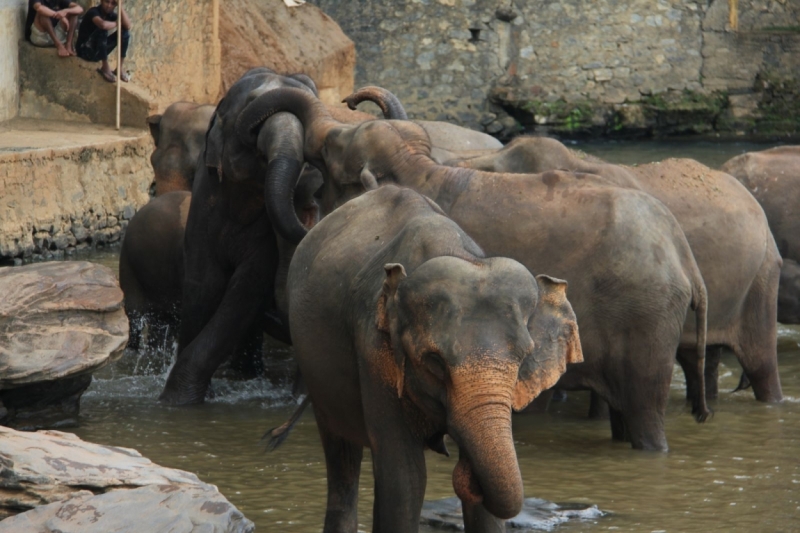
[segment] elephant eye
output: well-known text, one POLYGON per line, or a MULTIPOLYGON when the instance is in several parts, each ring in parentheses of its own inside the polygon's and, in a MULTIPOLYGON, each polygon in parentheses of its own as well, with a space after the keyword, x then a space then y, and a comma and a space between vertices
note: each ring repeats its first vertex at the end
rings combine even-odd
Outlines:
POLYGON ((438 379, 443 381, 447 374, 447 367, 439 354, 434 352, 426 352, 423 356, 422 361, 428 371, 438 379))

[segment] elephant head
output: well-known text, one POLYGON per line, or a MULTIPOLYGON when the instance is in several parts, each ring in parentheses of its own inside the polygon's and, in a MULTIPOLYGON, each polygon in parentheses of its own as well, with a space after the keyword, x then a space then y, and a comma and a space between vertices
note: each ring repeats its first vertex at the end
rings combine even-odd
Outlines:
POLYGON ((155 144, 155 149, 150 158, 155 176, 155 196, 177 190, 191 190, 198 159, 205 143, 205 135, 215 108, 211 105, 202 105, 186 102, 177 102, 170 105, 163 114, 152 115, 147 118, 148 125, 155 144))
MULTIPOLYGON (((575 316, 565 296, 566 282, 545 276, 535 277, 521 264, 506 258, 481 259, 441 256, 426 261, 408 275, 401 264, 385 264, 386 277, 377 304, 377 328, 389 337, 394 360, 383 374, 400 397, 406 395, 439 427, 443 427, 459 446, 459 460, 453 474, 453 487, 465 506, 483 505, 495 517, 510 518, 519 513, 523 499, 523 488, 511 431, 511 409, 522 409, 542 391, 554 385, 566 368, 566 364, 583 361, 575 316)), ((439 433, 430 447, 446 452, 439 433)))
MULTIPOLYGON (((248 139, 276 114, 284 111, 298 118, 305 135, 305 141, 294 145, 290 156, 285 146, 277 150, 287 154, 275 157, 299 158, 297 151, 301 146, 306 160, 322 172, 324 184, 320 193, 323 213, 328 213, 341 204, 368 189, 376 187, 381 180, 393 180, 393 170, 411 163, 410 159, 419 156, 430 162, 430 140, 424 129, 412 122, 375 120, 354 124, 346 124, 334 119, 326 106, 318 99, 307 92, 291 88, 285 88, 266 92, 254 100, 239 114, 236 129, 239 139, 248 139), (396 150, 402 144, 403 151, 396 150)), ((271 166, 265 195, 284 205, 291 205, 291 186, 296 175, 288 165, 281 167, 271 166)), ((277 204, 269 216, 279 234, 293 242, 298 242, 306 232, 293 215, 277 204)))
MULTIPOLYGON (((291 176, 276 187, 267 187, 265 193, 266 208, 271 217, 276 216, 298 220, 293 200, 303 169, 303 126, 296 117, 287 113, 278 113, 259 123, 259 127, 251 129, 246 136, 236 135, 236 124, 242 111, 262 95, 280 88, 291 87, 316 100, 316 88, 310 78, 304 75, 281 76, 266 68, 257 68, 249 71, 233 85, 217 107, 206 135, 205 151, 203 157, 205 167, 221 181, 242 182, 259 176, 266 179, 269 174, 279 174, 283 177, 291 176)), ((297 222, 304 235, 308 221, 297 222)), ((298 235, 294 235, 289 239, 294 242, 299 240, 298 235)))

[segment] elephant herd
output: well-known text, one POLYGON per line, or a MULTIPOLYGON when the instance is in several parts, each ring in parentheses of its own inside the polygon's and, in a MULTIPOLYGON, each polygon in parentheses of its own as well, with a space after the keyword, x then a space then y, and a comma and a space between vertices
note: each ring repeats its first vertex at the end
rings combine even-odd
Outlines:
MULTIPOLYGON (((743 369, 742 386, 751 385, 758 401, 782 401, 777 359, 777 321, 800 323, 800 218, 795 215, 800 176, 800 147, 783 147, 736 157, 717 171, 687 158, 631 167, 615 165, 571 150, 552 138, 521 137, 504 146, 490 136, 441 122, 411 121, 394 95, 378 87, 366 87, 345 99, 351 110, 323 105, 312 80, 304 75, 283 76, 262 67, 245 73, 216 107, 177 103, 149 121, 156 148, 152 156, 157 195, 131 219, 122 247, 119 272, 135 347, 141 342, 144 322, 150 345, 177 331, 178 353, 160 399, 171 404, 201 403, 210 392, 211 377, 224 361, 250 376, 264 371, 260 352, 264 333, 293 345, 299 376, 313 404, 328 468, 328 502, 324 531, 355 531, 359 472, 364 446, 372 450, 375 485, 373 531, 415 531, 425 490, 425 448, 446 454, 445 434, 458 445, 459 457, 452 483, 462 502, 466 531, 501 531, 503 520, 520 512, 522 485, 511 435, 511 412, 522 410, 545 390, 591 390, 593 414, 608 413, 613 438, 647 450, 667 450, 664 421, 674 362, 682 365, 693 415, 702 422, 710 413, 705 400, 717 396, 717 369, 722 349, 732 350, 743 369), (366 99, 380 105, 384 120, 355 110, 366 99)), ((272 433, 280 441, 290 424, 272 433)))

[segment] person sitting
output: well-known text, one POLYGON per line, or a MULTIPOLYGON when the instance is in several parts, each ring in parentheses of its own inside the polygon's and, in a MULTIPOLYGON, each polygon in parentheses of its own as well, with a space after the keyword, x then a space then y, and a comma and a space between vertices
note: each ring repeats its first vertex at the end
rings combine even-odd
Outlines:
POLYGON ((25 31, 25 38, 37 47, 51 47, 56 46, 59 57, 67 57, 77 55, 73 45, 78 16, 83 13, 83 8, 76 3, 69 0, 29 0, 25 31))
POLYGON ((117 46, 117 37, 118 17, 121 21, 121 58, 117 67, 117 72, 123 82, 129 81, 128 74, 122 71, 122 62, 126 56, 130 39, 131 22, 123 7, 118 15, 115 11, 118 4, 118 0, 100 0, 100 4, 89 9, 81 22, 78 32, 77 45, 77 56, 85 60, 93 62, 102 61, 101 67, 97 70, 105 80, 112 83, 116 81, 116 77, 108 63, 108 56, 117 46))

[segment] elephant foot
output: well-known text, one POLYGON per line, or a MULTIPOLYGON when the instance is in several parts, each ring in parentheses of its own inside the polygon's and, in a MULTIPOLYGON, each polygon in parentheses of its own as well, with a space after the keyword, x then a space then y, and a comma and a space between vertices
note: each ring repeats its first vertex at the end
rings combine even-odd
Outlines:
POLYGON ((203 403, 206 396, 206 392, 205 388, 201 393, 195 390, 180 389, 172 387, 168 384, 159 397, 159 402, 170 405, 180 406, 185 405, 194 405, 203 403))

